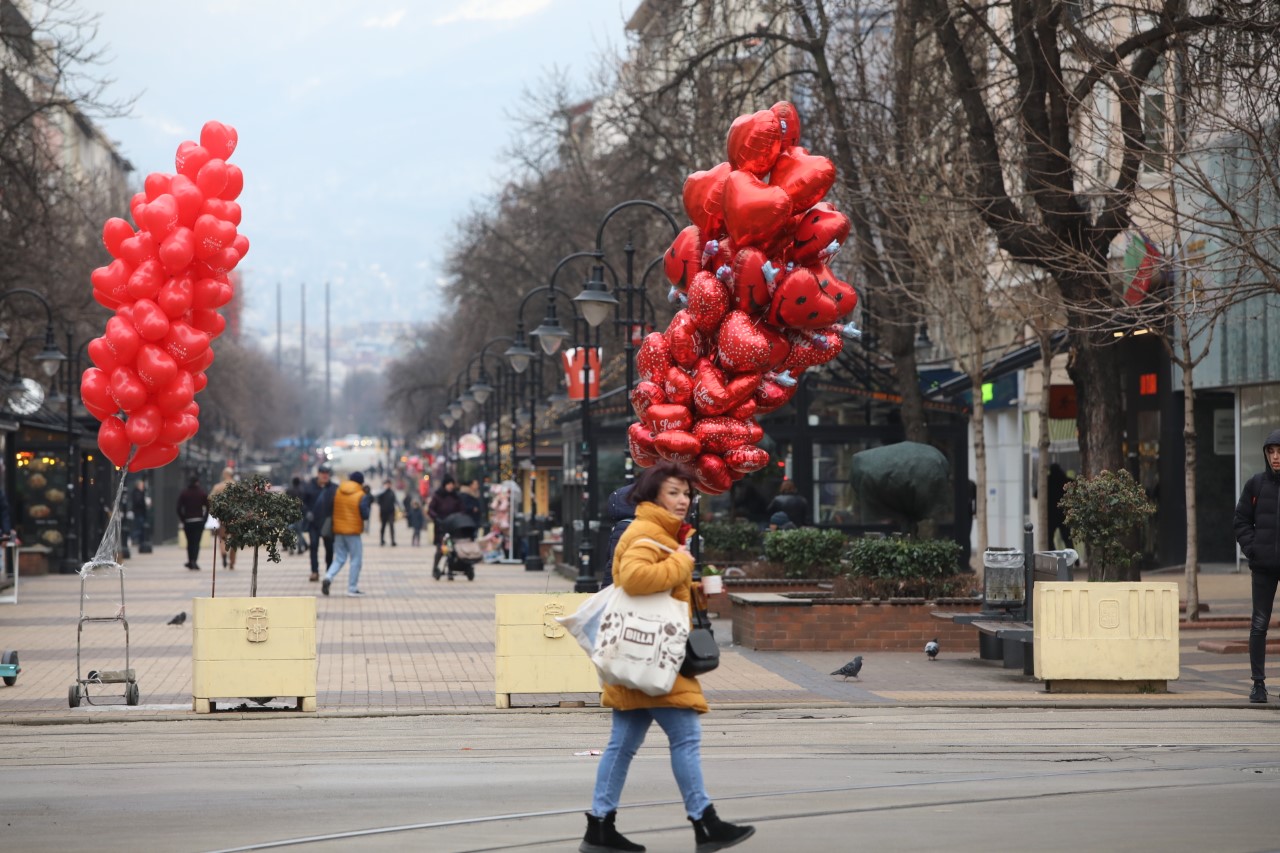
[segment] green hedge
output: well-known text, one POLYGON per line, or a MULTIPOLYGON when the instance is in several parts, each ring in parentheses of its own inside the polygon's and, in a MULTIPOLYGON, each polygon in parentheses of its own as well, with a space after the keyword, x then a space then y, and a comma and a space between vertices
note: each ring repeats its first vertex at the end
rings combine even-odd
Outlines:
POLYGON ((892 579, 926 579, 951 577, 957 573, 963 553, 962 545, 950 540, 881 539, 859 538, 850 542, 841 557, 843 573, 858 577, 892 579))
POLYGON ((760 554, 762 533, 754 523, 746 520, 731 520, 722 522, 708 522, 700 526, 698 532, 702 541, 703 557, 713 559, 739 555, 754 556, 760 554))
POLYGON ((787 577, 806 578, 831 577, 839 573, 841 553, 846 544, 846 536, 840 530, 803 527, 792 530, 780 530, 764 534, 764 552, 767 559, 784 565, 787 577))

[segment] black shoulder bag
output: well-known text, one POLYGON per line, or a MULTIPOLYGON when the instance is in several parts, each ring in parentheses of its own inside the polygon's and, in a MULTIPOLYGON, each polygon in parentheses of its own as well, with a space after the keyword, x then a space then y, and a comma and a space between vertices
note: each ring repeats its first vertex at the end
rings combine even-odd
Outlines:
POLYGON ((680 670, 681 674, 687 677, 694 677, 716 670, 720 661, 720 651, 712 630, 710 619, 706 609, 705 595, 700 585, 695 583, 691 589, 693 612, 691 629, 686 644, 686 655, 680 670))

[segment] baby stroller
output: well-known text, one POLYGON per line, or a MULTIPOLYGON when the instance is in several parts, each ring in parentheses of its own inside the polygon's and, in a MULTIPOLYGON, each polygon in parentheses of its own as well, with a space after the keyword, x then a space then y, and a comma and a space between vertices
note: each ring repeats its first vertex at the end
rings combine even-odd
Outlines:
POLYGON ((483 560, 483 549, 481 543, 477 541, 478 524, 470 515, 463 513, 452 513, 439 522, 443 526, 444 534, 441 545, 446 561, 446 568, 444 572, 437 566, 433 568, 433 577, 437 580, 446 573, 449 580, 453 580, 455 573, 465 574, 468 580, 474 580, 475 572, 475 565, 483 560))

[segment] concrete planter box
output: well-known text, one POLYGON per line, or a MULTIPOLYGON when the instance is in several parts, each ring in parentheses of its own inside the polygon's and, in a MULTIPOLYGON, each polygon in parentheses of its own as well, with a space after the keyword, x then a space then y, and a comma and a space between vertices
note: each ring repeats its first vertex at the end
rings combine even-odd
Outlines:
POLYGON ((730 593, 734 644, 758 650, 806 651, 922 651, 925 643, 936 636, 945 649, 955 652, 978 652, 977 632, 967 625, 959 625, 933 618, 931 614, 939 609, 953 612, 980 611, 981 602, 976 599, 948 599, 933 601, 918 599, 863 600, 768 593, 735 593, 730 593))
POLYGON ((1177 583, 1145 582, 1092 583, 1088 582, 1036 582, 1034 592, 1034 661, 1036 677, 1045 681, 1049 692, 1146 692, 1167 690, 1167 681, 1179 678, 1179 604, 1177 583))
POLYGON ((316 649, 316 604, 314 597, 233 597, 229 598, 197 598, 193 600, 193 665, 192 676, 193 708, 196 713, 210 713, 214 700, 296 697, 299 711, 310 712, 316 711, 317 654, 316 649))
POLYGON ((511 694, 584 693, 600 693, 600 683, 596 668, 576 640, 554 617, 570 615, 591 595, 584 593, 558 594, 500 594, 495 596, 496 626, 495 649, 495 707, 511 708, 511 694))

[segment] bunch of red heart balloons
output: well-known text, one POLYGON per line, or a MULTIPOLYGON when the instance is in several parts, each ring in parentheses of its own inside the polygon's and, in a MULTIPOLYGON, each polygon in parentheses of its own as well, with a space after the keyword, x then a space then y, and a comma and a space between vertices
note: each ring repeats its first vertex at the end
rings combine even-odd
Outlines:
POLYGON ((856 326, 842 323, 857 305, 857 291, 834 275, 827 265, 848 237, 850 221, 831 204, 822 201, 837 177, 832 162, 799 146, 801 123, 794 105, 784 102, 736 119, 727 133, 728 161, 688 176, 683 187, 683 204, 692 223, 678 235, 664 257, 664 270, 672 286, 672 300, 683 304, 665 331, 648 334, 636 355, 640 380, 630 398, 640 422, 630 425, 628 436, 632 458, 644 468, 661 458, 693 465, 701 492, 722 494, 738 479, 769 464, 769 453, 756 445, 764 434, 754 417, 782 407, 794 396, 798 377, 806 368, 832 360, 842 351, 844 336, 857 337, 856 326))
POLYGON ((135 471, 164 466, 177 457, 180 444, 197 433, 199 408, 193 397, 207 385, 205 371, 215 359, 210 343, 224 331, 226 320, 217 310, 231 301, 234 291, 229 274, 249 249, 248 239, 237 233, 242 211, 235 200, 243 188, 242 170, 228 162, 239 140, 234 128, 212 120, 202 127, 199 144, 188 140, 179 145, 175 158, 176 174, 151 173, 129 204, 135 228, 122 218, 110 218, 103 227, 103 243, 115 260, 91 273, 94 299, 113 312, 102 335, 89 343, 87 350, 94 365, 82 374, 81 391, 85 407, 101 422, 97 445, 116 466, 135 471))

